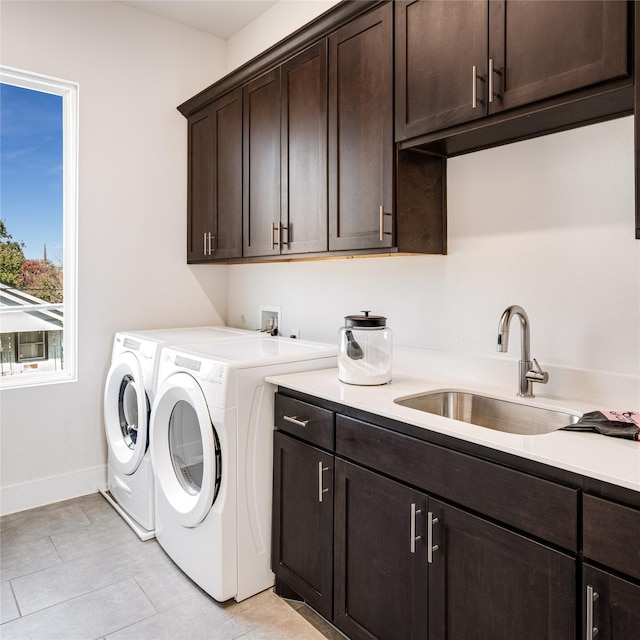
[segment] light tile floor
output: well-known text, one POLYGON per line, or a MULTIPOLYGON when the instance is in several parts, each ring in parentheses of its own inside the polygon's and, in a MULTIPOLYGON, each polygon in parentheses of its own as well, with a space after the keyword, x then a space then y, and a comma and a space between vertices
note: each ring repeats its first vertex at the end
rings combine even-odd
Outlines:
POLYGON ((4 640, 18 639, 51 640, 163 640, 319 640, 345 638, 304 605, 285 602, 269 590, 241 602, 217 603, 194 584, 174 565, 155 540, 142 542, 103 498, 97 493, 0 518, 0 637, 4 640))

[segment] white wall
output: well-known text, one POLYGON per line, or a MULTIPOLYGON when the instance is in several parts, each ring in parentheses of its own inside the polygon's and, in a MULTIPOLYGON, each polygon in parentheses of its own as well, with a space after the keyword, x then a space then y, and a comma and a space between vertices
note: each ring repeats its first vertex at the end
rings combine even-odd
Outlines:
MULTIPOLYGON (((630 117, 451 159, 448 163, 448 256, 401 257, 235 266, 229 268, 228 322, 239 325, 244 314, 248 327, 256 322, 259 304, 281 305, 283 330, 299 329, 303 338, 335 342, 344 316, 367 308, 388 317, 395 343, 506 360, 516 372, 520 341, 515 329, 509 354, 496 354, 496 332, 501 313, 509 304, 520 304, 528 311, 532 326, 532 354, 542 365, 556 368, 549 386, 535 390, 540 395, 562 388, 561 379, 582 371, 590 382, 615 374, 611 387, 625 387, 624 401, 640 409, 640 241, 634 240, 633 121, 630 117)), ((245 57, 258 54, 265 31, 273 34, 273 42, 298 26, 295 21, 289 25, 282 1, 241 32, 245 57)), ((595 391, 592 382, 570 387, 591 400, 595 391)), ((602 401, 613 401, 614 395, 601 394, 602 401)))
POLYGON ((280 0, 248 25, 229 38, 227 49, 227 73, 232 71, 303 26, 338 3, 341 0, 280 0))
POLYGON ((1 63, 80 82, 79 315, 79 379, 77 383, 2 392, 0 411, 2 512, 92 491, 106 461, 102 422, 102 390, 113 333, 118 329, 225 322, 238 326, 256 325, 259 304, 282 305, 284 328, 299 328, 304 338, 334 341, 344 315, 368 308, 388 316, 397 343, 516 362, 520 340, 514 339, 509 354, 495 354, 495 335, 500 314, 509 303, 523 304, 532 320, 532 352, 542 364, 555 366, 554 376, 586 371, 596 386, 603 377, 622 381, 632 408, 640 409, 640 241, 634 240, 632 119, 628 118, 453 159, 448 162, 449 255, 233 266, 185 265, 186 124, 174 107, 327 9, 336 2, 280 2, 225 43, 213 37, 112 2, 17 2, 2 0, 1 63))
POLYGON ((102 422, 102 393, 114 332, 119 329, 148 328, 222 323, 226 322, 226 268, 186 265, 186 121, 175 107, 225 73, 227 43, 214 37, 113 2, 2 2, 1 59, 3 64, 80 83, 79 182, 79 297, 78 382, 31 388, 2 391, 0 413, 2 510, 6 512, 96 489, 96 477, 102 478, 106 456, 102 422))

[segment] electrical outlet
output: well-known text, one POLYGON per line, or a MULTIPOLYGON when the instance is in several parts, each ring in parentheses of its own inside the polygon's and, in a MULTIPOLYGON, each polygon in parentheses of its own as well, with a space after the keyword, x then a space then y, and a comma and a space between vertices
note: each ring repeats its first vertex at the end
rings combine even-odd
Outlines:
POLYGON ((300 338, 300 334, 299 329, 291 329, 288 333, 289 337, 298 339, 300 338))

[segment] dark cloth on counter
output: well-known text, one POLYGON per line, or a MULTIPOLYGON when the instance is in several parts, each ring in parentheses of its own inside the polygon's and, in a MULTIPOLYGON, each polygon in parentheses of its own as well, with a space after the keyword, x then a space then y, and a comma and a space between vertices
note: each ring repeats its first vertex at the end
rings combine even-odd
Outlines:
POLYGON ((632 416, 632 412, 622 413, 621 416, 629 416, 628 421, 617 420, 613 420, 600 411, 592 411, 584 414, 575 424, 568 425, 562 428, 566 430, 601 433, 603 435, 634 440, 640 440, 640 428, 632 416))

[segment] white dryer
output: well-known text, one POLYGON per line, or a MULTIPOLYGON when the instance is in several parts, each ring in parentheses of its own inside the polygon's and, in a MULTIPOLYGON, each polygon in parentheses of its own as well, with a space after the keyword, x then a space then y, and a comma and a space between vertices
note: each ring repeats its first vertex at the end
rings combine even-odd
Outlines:
POLYGON ((108 451, 108 484, 97 487, 142 539, 148 539, 154 536, 155 505, 153 472, 148 448, 150 407, 155 393, 160 351, 165 345, 174 344, 259 338, 256 332, 226 327, 215 326, 174 329, 119 332, 115 335, 110 369, 107 374, 104 395, 104 422, 108 451))
POLYGON ((273 446, 273 408, 275 387, 264 379, 268 376, 337 366, 337 346, 283 338, 263 338, 258 340, 193 346, 182 345, 163 349, 159 373, 159 384, 151 415, 151 452, 156 478, 156 536, 159 543, 178 566, 196 583, 216 600, 242 600, 274 585, 270 566, 273 446))

